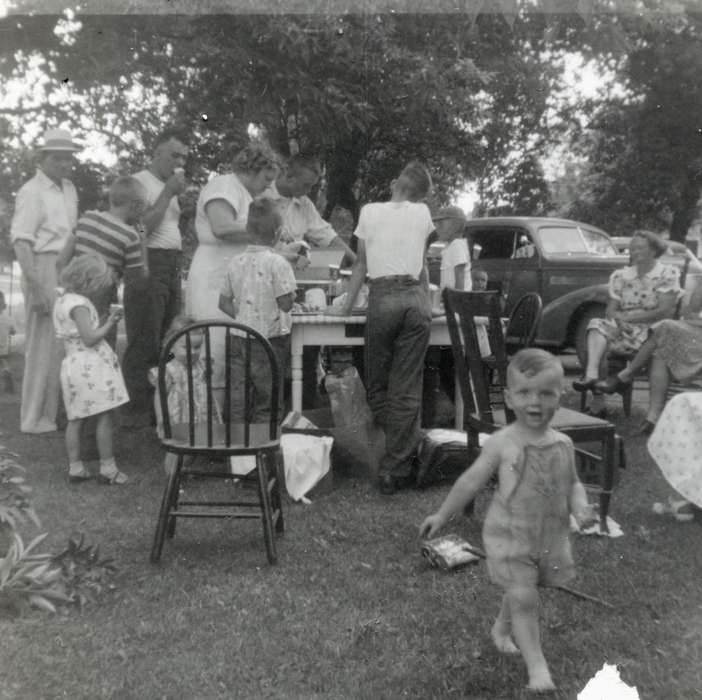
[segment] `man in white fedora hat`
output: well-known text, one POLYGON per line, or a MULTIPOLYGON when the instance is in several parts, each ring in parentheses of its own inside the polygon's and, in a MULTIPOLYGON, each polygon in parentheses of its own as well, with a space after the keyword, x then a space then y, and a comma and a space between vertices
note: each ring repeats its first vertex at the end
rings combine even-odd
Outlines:
POLYGON ((76 227, 78 208, 77 192, 69 178, 73 167, 73 154, 82 148, 74 142, 70 133, 63 129, 50 129, 45 132, 38 150, 38 165, 36 175, 21 187, 17 195, 11 229, 11 237, 18 262, 22 271, 22 285, 25 307, 25 363, 22 386, 21 431, 27 433, 42 433, 55 431, 59 394, 59 378, 61 351, 53 326, 52 311, 57 283, 56 260, 66 241, 76 227))

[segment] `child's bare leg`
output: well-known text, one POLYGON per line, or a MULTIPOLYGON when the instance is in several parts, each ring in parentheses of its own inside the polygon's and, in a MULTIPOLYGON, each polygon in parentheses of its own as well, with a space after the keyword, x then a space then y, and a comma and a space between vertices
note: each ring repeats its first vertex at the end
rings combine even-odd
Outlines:
POLYGON ((113 443, 112 420, 111 411, 107 411, 102 413, 98 416, 96 430, 96 438, 98 450, 101 462, 107 461, 113 459, 113 443))
POLYGON ((66 449, 67 449, 69 464, 74 464, 80 462, 80 433, 81 419, 76 419, 72 420, 68 420, 65 432, 66 449))
POLYGON ((541 647, 539 623, 539 596, 535 587, 520 586, 509 589, 506 594, 509 601, 512 627, 514 638, 527 666, 529 681, 527 688, 534 691, 547 691, 555 688, 541 647))
POLYGON ((497 618, 491 630, 491 637, 498 651, 505 654, 518 654, 519 650, 515 644, 511 636, 511 627, 510 604, 506 593, 502 598, 501 608, 497 618))

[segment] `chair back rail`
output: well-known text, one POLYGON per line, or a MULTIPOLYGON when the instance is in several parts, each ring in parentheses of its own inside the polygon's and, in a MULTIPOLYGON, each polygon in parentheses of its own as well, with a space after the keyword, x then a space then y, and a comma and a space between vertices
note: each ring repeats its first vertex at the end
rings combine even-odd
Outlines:
MULTIPOLYGON (((472 292, 444 289, 443 296, 456 370, 466 410, 464 414, 466 421, 470 423, 472 411, 478 414, 481 420, 492 423, 494 398, 491 394, 489 376, 482 359, 478 339, 476 317, 487 317, 490 348, 501 386, 506 385, 507 358, 500 315, 500 297, 497 291, 472 292)), ((506 411, 509 421, 513 420, 513 414, 506 406, 502 406, 506 411)))
MULTIPOLYGON (((184 338, 187 375, 187 397, 188 413, 187 438, 189 447, 228 448, 239 446, 250 447, 252 440, 252 422, 249 410, 253 391, 252 358, 255 349, 262 349, 270 363, 270 384, 271 396, 268 426, 268 440, 277 440, 278 434, 279 395, 282 380, 279 361, 269 341, 255 329, 237 322, 214 319, 199 321, 189 325, 170 335, 163 344, 159 359, 157 384, 162 415, 164 437, 167 441, 173 439, 173 421, 169 411, 166 381, 166 367, 178 342, 184 338), (233 386, 233 378, 229 359, 232 353, 232 342, 234 337, 239 338, 244 350, 244 373, 243 382, 244 410, 240 428, 233 435, 231 409, 233 386), (225 366, 224 376, 225 382, 221 411, 224 423, 223 430, 215 431, 216 401, 212 375, 212 332, 224 332, 225 366), (204 352, 204 375, 206 390, 206 445, 202 445, 196 426, 197 421, 195 372, 198 361, 202 362, 204 352), (205 337, 198 356, 193 350, 192 341, 194 334, 201 334, 205 337), (216 432, 223 433, 224 443, 218 442, 216 432), (243 430, 243 445, 242 440, 239 430, 243 430)), ((258 430, 253 439, 260 440, 262 436, 258 430)))
POLYGON ((539 293, 531 292, 521 297, 517 302, 510 315, 505 333, 505 343, 508 356, 518 351, 518 350, 532 346, 541 319, 543 303, 539 293))

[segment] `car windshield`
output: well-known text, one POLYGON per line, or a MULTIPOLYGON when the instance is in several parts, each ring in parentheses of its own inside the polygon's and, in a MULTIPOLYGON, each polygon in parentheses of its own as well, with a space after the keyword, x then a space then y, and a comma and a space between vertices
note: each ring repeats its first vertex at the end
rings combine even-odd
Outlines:
POLYGON ((598 232, 580 227, 572 226, 544 226, 539 229, 542 246, 547 254, 614 256, 617 252, 607 237, 598 232))

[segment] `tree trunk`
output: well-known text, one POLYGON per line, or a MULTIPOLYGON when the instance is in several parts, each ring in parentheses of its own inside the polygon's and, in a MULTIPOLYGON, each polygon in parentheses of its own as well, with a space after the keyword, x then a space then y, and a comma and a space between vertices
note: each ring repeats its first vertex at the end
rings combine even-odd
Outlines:
POLYGON ((353 189, 357 179, 361 161, 366 152, 366 141, 365 134, 358 130, 354 131, 349 139, 336 145, 328 162, 328 177, 325 209, 322 218, 329 219, 335 206, 344 207, 352 214, 354 225, 357 223, 360 209, 358 201, 353 189))

